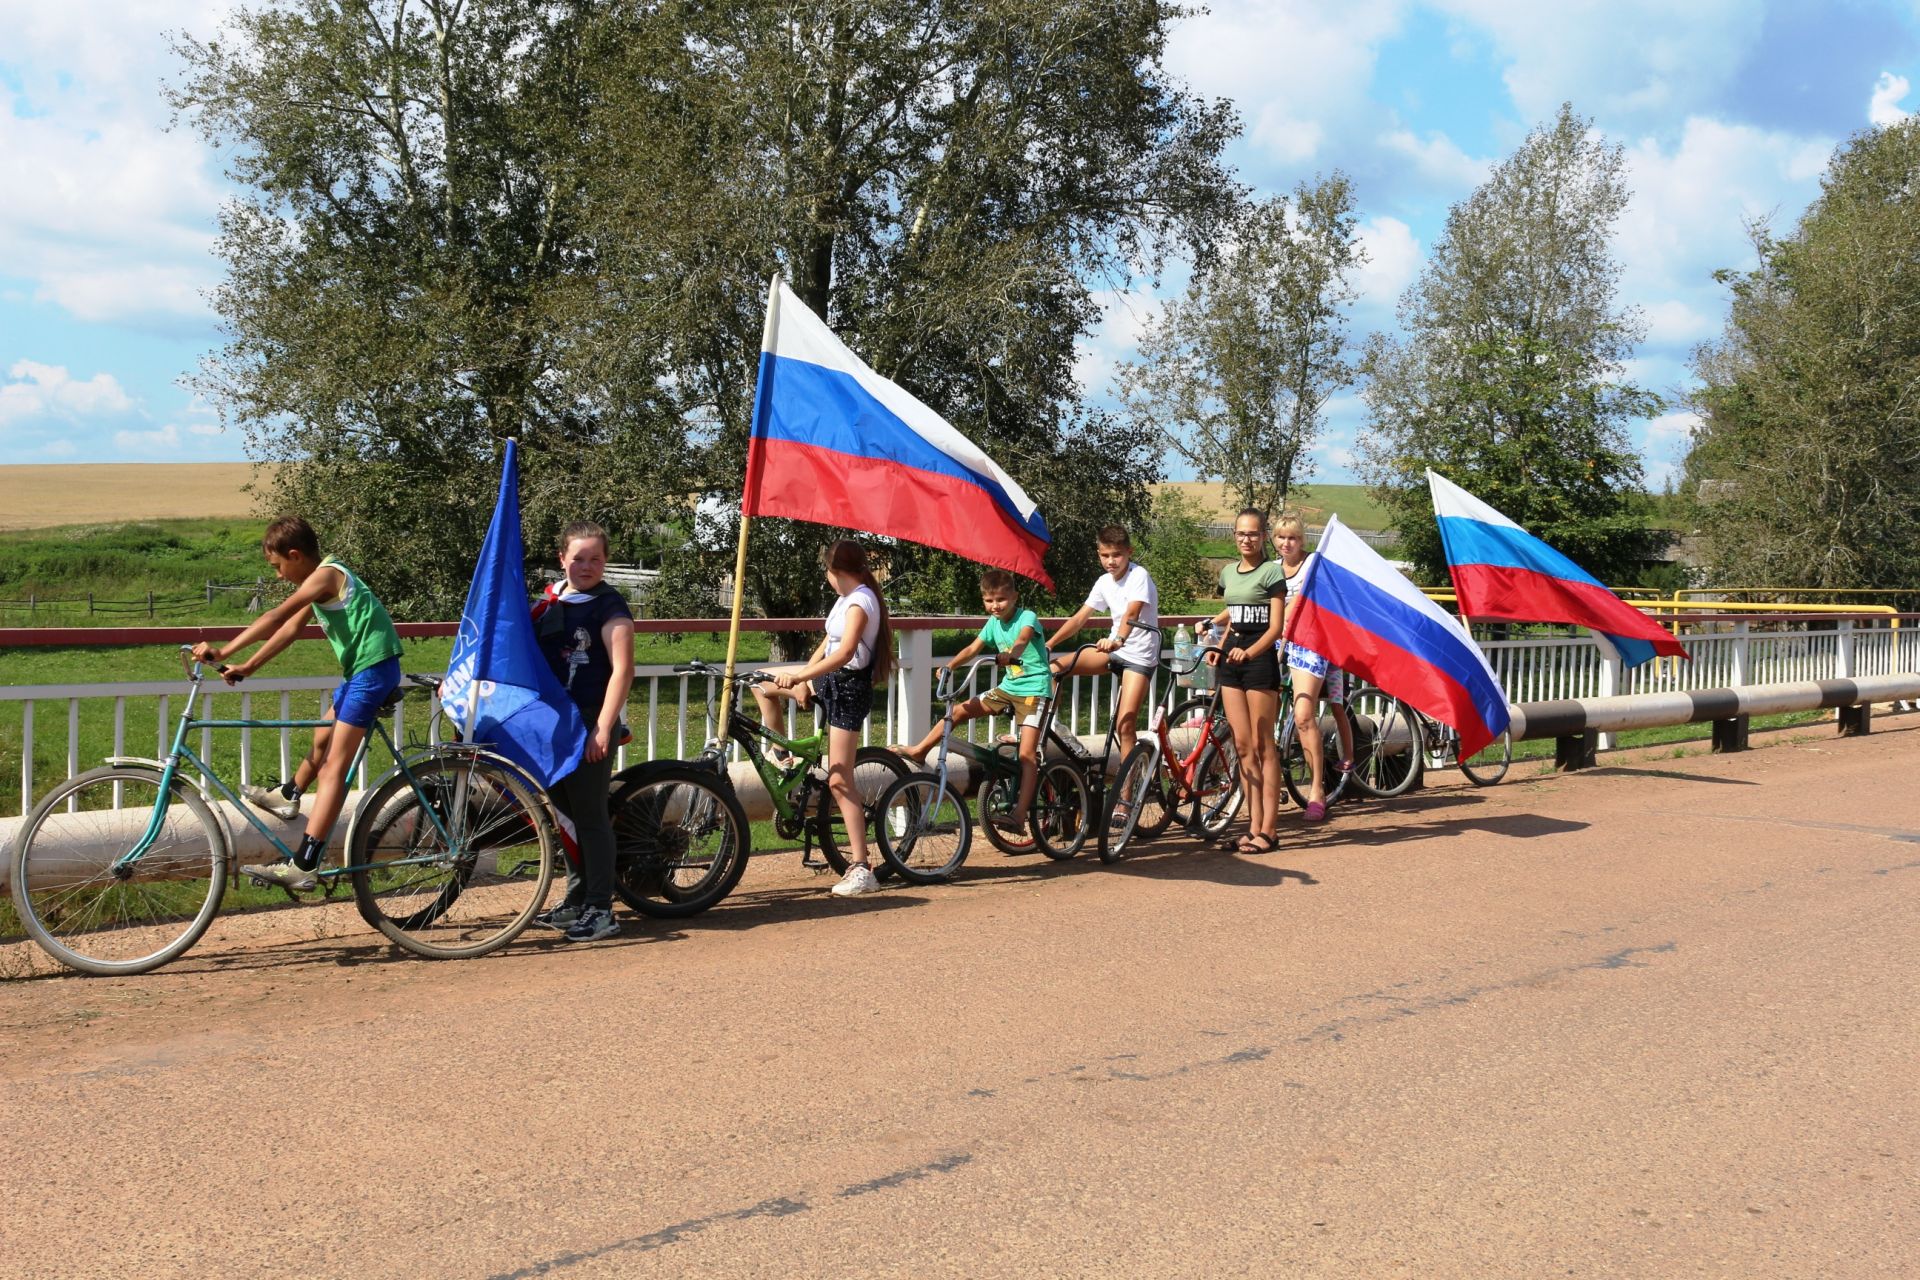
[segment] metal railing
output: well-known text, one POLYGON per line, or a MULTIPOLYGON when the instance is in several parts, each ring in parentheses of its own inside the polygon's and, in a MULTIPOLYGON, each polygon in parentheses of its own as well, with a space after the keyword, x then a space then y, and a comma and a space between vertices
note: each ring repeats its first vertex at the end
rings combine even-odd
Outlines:
MULTIPOLYGON (((1920 616, 1861 614, 1844 616, 1722 614, 1679 619, 1692 661, 1661 658, 1628 672, 1589 636, 1537 631, 1480 642, 1511 703, 1920 672, 1920 616)), ((113 755, 164 754, 172 734, 181 681, 0 687, 0 748, 17 746, 18 791, 0 792, 0 815, 22 813, 47 786, 113 755), (18 714, 18 743, 6 743, 8 723, 18 714)), ((669 664, 639 666, 627 709, 634 740, 619 752, 619 765, 663 757, 685 758, 703 748, 716 682, 676 673, 669 664)), ((899 661, 863 732, 863 742, 917 741, 934 719, 935 632, 977 630, 979 618, 897 618, 899 661)), ((201 751, 232 782, 287 776, 307 746, 301 730, 203 732, 201 751)), ((255 678, 239 689, 215 688, 204 713, 283 719, 318 713, 335 678, 255 678)), ((1064 681, 1057 705, 1062 726, 1088 736, 1105 733, 1112 699, 1112 679, 1104 676, 1064 681)), ((396 740, 428 740, 432 706, 417 701, 396 711, 392 726, 396 740)), ((636 625, 645 632, 708 632, 725 629, 724 620, 644 620, 636 625)), ((1161 670, 1148 705, 1171 704, 1186 692, 1161 670)), ((975 741, 990 741, 1010 726, 993 718, 967 726, 975 741)), ((818 625, 815 620, 755 620, 754 630, 793 630, 818 625)), ((452 624, 408 624, 410 634, 452 634, 452 624)), ((90 642, 107 643, 127 632, 85 632, 90 642)), ((162 643, 162 632, 132 631, 144 643, 162 643)), ((969 692, 982 694, 992 674, 981 672, 969 692)), ((1180 619, 1165 618, 1169 636, 1180 619)))

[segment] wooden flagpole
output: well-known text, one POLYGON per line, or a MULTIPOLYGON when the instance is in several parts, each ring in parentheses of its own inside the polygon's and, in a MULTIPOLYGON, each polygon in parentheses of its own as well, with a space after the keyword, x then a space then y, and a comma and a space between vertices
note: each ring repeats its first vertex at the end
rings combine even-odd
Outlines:
MULTIPOLYGON (((751 521, 749 512, 758 488, 751 460, 752 437, 750 428, 748 469, 743 486, 742 509, 736 560, 723 685, 717 725, 717 744, 724 753, 733 701, 734 678, 744 594, 744 578, 751 521)), ((779 276, 776 272, 769 281, 767 310, 763 330, 763 354, 773 350, 779 323, 779 276)), ((758 421, 767 388, 756 384, 753 418, 758 421)))

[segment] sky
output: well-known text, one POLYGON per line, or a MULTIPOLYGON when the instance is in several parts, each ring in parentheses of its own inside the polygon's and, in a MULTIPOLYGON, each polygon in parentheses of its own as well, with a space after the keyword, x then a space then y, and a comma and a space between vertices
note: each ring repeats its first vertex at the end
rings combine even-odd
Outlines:
MULTIPOLYGON (((1624 303, 1639 310, 1649 332, 1627 371, 1637 383, 1676 399, 1686 393, 1691 349, 1720 332, 1726 304, 1714 270, 1751 265, 1746 224, 1761 217, 1786 230, 1815 195, 1830 153, 1847 136, 1920 108, 1920 0, 1214 0, 1175 28, 1167 63, 1194 91, 1234 101, 1246 127, 1229 158, 1257 194, 1277 193, 1337 168, 1353 177, 1367 255, 1350 329, 1356 338, 1393 326, 1396 300, 1417 276, 1449 210, 1565 100, 1626 151, 1632 200, 1616 231, 1624 303)), ((167 33, 215 34, 229 0, 0 0, 0 371, 0 463, 243 460, 244 442, 182 384, 220 339, 209 296, 221 277, 214 251, 220 203, 232 194, 221 156, 171 120, 160 86, 178 72, 167 33)), ((1081 350, 1081 381, 1098 400, 1156 304, 1152 290, 1106 293, 1107 319, 1081 350)), ((1352 394, 1336 398, 1314 458, 1316 480, 1347 482, 1365 406, 1352 394)), ((1674 473, 1693 419, 1680 404, 1633 429, 1654 488, 1674 473)))

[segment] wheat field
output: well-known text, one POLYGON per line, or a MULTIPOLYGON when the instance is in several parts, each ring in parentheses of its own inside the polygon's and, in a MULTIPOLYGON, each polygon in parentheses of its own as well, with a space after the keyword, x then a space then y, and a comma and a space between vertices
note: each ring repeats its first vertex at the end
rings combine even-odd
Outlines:
POLYGON ((268 468, 246 463, 116 464, 117 463, 0 465, 0 531, 73 525, 184 518, 244 518, 254 514, 254 495, 248 487, 268 479, 268 468))

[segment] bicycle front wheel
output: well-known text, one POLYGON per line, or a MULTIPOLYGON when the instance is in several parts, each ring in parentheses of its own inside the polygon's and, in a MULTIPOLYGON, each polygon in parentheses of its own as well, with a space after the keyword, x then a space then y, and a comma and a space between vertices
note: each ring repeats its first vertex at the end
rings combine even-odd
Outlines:
POLYGON ((682 918, 703 912, 725 898, 740 881, 750 853, 750 827, 731 785, 714 769, 674 762, 643 766, 609 803, 615 842, 615 892, 632 910, 655 918, 682 918))
MULTIPOLYGON (((1019 775, 991 773, 984 779, 976 793, 979 828, 996 849, 1009 856, 1020 856, 1036 852, 1036 841, 1028 830, 1009 830, 994 826, 993 817, 1010 815, 1017 804, 1020 782, 1019 775)), ((1036 793, 1034 804, 1038 805, 1041 801, 1036 793)))
POLYGON ((1363 730, 1357 717, 1354 768, 1350 781, 1365 794, 1378 798, 1391 798, 1402 794, 1412 786, 1423 770, 1424 727, 1418 714, 1398 699, 1386 699, 1372 720, 1371 733, 1363 730))
POLYGON ((1114 799, 1108 815, 1106 837, 1099 848, 1102 862, 1114 863, 1125 857, 1135 837, 1145 809, 1149 802, 1159 775, 1159 754, 1153 743, 1143 741, 1136 744, 1124 759, 1114 789, 1114 799))
POLYGON ((220 905, 229 862, 224 830, 197 792, 177 778, 152 840, 138 857, 122 862, 154 822, 161 797, 161 772, 136 766, 108 766, 82 773, 57 785, 30 811, 17 834, 11 870, 12 911, 18 923, 0 918, 0 955, 24 933, 64 966, 94 975, 127 975, 150 971, 183 954, 205 933, 220 905))
POLYGON ((1059 861, 1069 860, 1080 852, 1092 828, 1092 802, 1087 782, 1078 767, 1063 760, 1043 765, 1037 782, 1036 793, 1029 814, 1029 830, 1038 849, 1048 858, 1059 861))
POLYGON ((1231 740, 1227 737, 1209 743, 1196 763, 1192 790, 1200 828, 1210 840, 1222 835, 1237 814, 1244 800, 1244 789, 1240 775, 1240 762, 1231 740))
POLYGON ((346 852, 356 903, 364 919, 397 945, 420 956, 437 959, 472 958, 496 950, 516 937, 544 905, 553 878, 557 837, 546 814, 545 800, 519 772, 483 757, 463 752, 427 756, 407 764, 413 778, 398 772, 381 783, 356 812, 346 852))
POLYGON ((1471 757, 1459 760, 1459 768, 1472 784, 1479 786, 1494 786, 1503 779, 1510 765, 1512 749, 1509 732, 1503 731, 1494 741, 1471 757))
POLYGON ((972 835, 972 820, 964 800, 933 775, 915 774, 890 784, 880 801, 876 824, 881 855, 905 880, 917 884, 933 884, 950 880, 967 858, 972 835))

